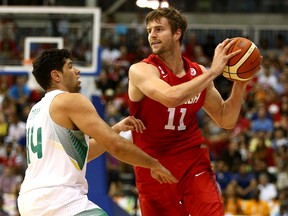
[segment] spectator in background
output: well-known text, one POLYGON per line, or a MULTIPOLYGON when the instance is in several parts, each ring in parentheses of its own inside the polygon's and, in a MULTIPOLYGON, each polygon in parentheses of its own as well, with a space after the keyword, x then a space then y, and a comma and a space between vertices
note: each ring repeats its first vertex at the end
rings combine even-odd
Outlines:
POLYGON ((120 51, 115 45, 112 40, 105 39, 102 44, 103 46, 101 54, 101 60, 104 66, 107 66, 113 64, 115 60, 119 58, 121 56, 121 52, 120 51))
POLYGON ((228 165, 222 160, 218 160, 216 161, 215 162, 215 170, 216 180, 219 185, 222 192, 225 191, 225 190, 227 186, 230 182, 232 178, 232 174, 228 167, 228 165))
POLYGON ((281 98, 280 105, 280 109, 277 116, 275 116, 274 126, 277 127, 281 127, 285 130, 288 131, 288 96, 282 96, 281 98))
POLYGON ((267 136, 266 132, 262 130, 261 130, 256 133, 252 133, 254 134, 250 137, 249 144, 248 148, 249 152, 253 154, 256 150, 259 140, 264 140, 265 146, 270 147, 272 146, 272 143, 270 138, 268 137, 267 136))
POLYGON ((279 195, 280 209, 280 215, 287 216, 288 214, 288 187, 284 188, 284 189, 280 191, 279 195))
MULTIPOLYGON (((2 105, 2 103, 4 99, 7 95, 8 90, 11 85, 13 84, 12 77, 13 76, 7 75, 1 75, 0 78, 0 105, 1 107, 2 105)), ((0 107, 0 111, 1 110, 3 109, 0 107)))
POLYGON ((278 81, 277 77, 272 69, 272 68, 271 64, 270 59, 265 58, 267 59, 264 59, 262 65, 262 69, 258 74, 258 82, 262 88, 266 88, 271 87, 275 90, 277 90, 278 86, 278 81))
POLYGON ((279 58, 280 55, 281 57, 281 53, 282 54, 286 44, 286 40, 284 35, 280 33, 278 33, 275 39, 275 47, 274 52, 276 57, 279 58))
POLYGON ((17 209, 16 204, 17 196, 19 191, 20 185, 22 181, 22 177, 15 173, 15 169, 11 167, 7 166, 6 166, 3 173, 0 177, 0 190, 3 197, 4 202, 3 209, 7 211, 11 216, 13 215, 17 215, 17 209))
POLYGON ((145 35, 145 13, 144 15, 143 11, 137 11, 136 18, 137 19, 133 19, 131 25, 133 28, 131 29, 135 29, 135 34, 136 32, 137 37, 143 37, 141 36, 145 35))
POLYGON ((252 152, 251 160, 256 161, 258 160, 264 162, 266 168, 273 167, 275 167, 275 157, 273 149, 271 146, 267 146, 265 143, 265 138, 263 137, 259 137, 259 139, 257 139, 256 147, 255 151, 252 152))
POLYGON ((117 83, 117 82, 112 79, 110 79, 110 77, 109 73, 106 69, 102 69, 100 76, 97 77, 95 81, 96 86, 99 91, 100 91, 100 95, 103 96, 107 89, 116 89, 117 83))
POLYGON ((17 115, 21 118, 22 114, 23 108, 26 104, 30 102, 30 98, 32 90, 28 87, 27 83, 28 79, 28 76, 24 75, 18 75, 20 76, 15 76, 15 81, 13 85, 8 89, 8 96, 10 100, 16 104, 17 115))
MULTIPOLYGON (((197 60, 196 59, 195 52, 195 48, 198 44, 197 39, 195 33, 189 33, 187 37, 187 40, 183 43, 182 48, 182 52, 183 56, 184 56, 190 60, 193 61, 197 60)), ((214 48, 213 51, 214 53, 214 48)))
POLYGON ((288 188, 288 147, 286 146, 281 146, 277 151, 276 155, 277 167, 278 170, 276 184, 278 191, 283 190, 286 188, 288 188))
POLYGON ((261 55, 265 58, 267 57, 270 49, 269 48, 269 39, 267 38, 260 38, 259 50, 260 50, 261 55))
POLYGON ((222 153, 224 147, 225 150, 225 148, 229 142, 229 139, 230 135, 229 131, 222 128, 213 121, 210 116, 206 113, 204 113, 204 126, 202 129, 203 135, 205 136, 206 142, 209 145, 211 158, 213 160, 218 158, 222 153))
POLYGON ((205 68, 209 69, 209 68, 211 64, 211 60, 205 53, 205 51, 201 45, 196 45, 194 48, 195 61, 199 63, 200 64, 202 64, 205 68))
POLYGON ((112 126, 114 125, 122 119, 122 117, 119 111, 115 105, 111 102, 108 102, 105 107, 105 120, 108 125, 112 126))
POLYGON ((108 189, 108 194, 112 197, 120 195, 122 195, 121 180, 120 181, 121 164, 122 162, 116 159, 116 158, 109 154, 108 153, 106 159, 107 167, 107 171, 108 189))
POLYGON ((273 205, 273 201, 276 197, 277 199, 277 189, 275 184, 271 182, 270 183, 269 175, 265 172, 261 172, 258 178, 258 188, 260 193, 259 195, 259 199, 268 202, 269 206, 271 205, 271 206, 273 205))
POLYGON ((130 63, 134 63, 140 61, 144 58, 145 58, 151 53, 151 49, 150 48, 145 41, 146 40, 142 37, 138 38, 135 42, 135 49, 134 53, 135 51, 134 61, 130 63))
POLYGON ((0 216, 10 216, 8 212, 4 210, 4 201, 2 193, 0 196, 0 216))
POLYGON ((26 124, 23 120, 22 122, 17 115, 18 114, 13 113, 12 114, 8 116, 8 124, 9 122, 8 133, 6 139, 6 141, 10 142, 14 144, 19 144, 20 140, 27 135, 26 134, 26 124))
POLYGON ((252 119, 251 122, 251 131, 252 133, 256 133, 260 131, 262 131, 267 134, 266 135, 267 138, 271 138, 274 128, 274 124, 272 119, 269 116, 269 115, 264 106, 259 106, 257 111, 256 114, 256 119, 252 119))
POLYGON ((31 90, 28 86, 27 84, 28 78, 26 75, 18 75, 20 76, 15 76, 14 84, 8 89, 8 94, 9 98, 16 102, 19 105, 27 103, 29 101, 30 93, 31 95, 31 90))
POLYGON ((251 194, 251 198, 242 202, 241 205, 244 206, 243 209, 243 215, 263 216, 269 216, 270 214, 270 209, 268 203, 268 202, 259 199, 259 189, 255 189, 255 191, 251 194))
POLYGON ((280 111, 281 100, 280 102, 279 97, 279 93, 274 90, 274 89, 270 87, 266 89, 265 90, 265 97, 263 101, 263 106, 265 106, 268 113, 267 114, 273 121, 274 123, 280 111))
POLYGON ((215 36, 212 34, 207 34, 206 38, 206 42, 202 45, 205 54, 209 59, 213 59, 214 53, 215 47, 216 49, 217 43, 215 41, 215 36))
POLYGON ((232 182, 233 183, 236 189, 237 193, 240 198, 245 199, 245 200, 250 199, 253 197, 253 193, 255 193, 255 189, 257 188, 257 181, 256 176, 254 172, 250 170, 250 166, 245 162, 242 162, 239 167, 239 171, 233 175, 231 183, 232 182))
POLYGON ((11 167, 18 170, 23 164, 17 159, 19 159, 17 149, 17 145, 16 147, 11 143, 5 143, 1 149, 0 154, 0 164, 4 167, 11 167))
POLYGON ((233 128, 232 133, 231 135, 233 136, 237 136, 243 134, 247 134, 249 132, 251 124, 250 120, 245 116, 245 111, 243 111, 243 108, 240 112, 238 120, 235 127, 233 128))
POLYGON ((3 28, 3 29, 7 29, 4 31, 2 31, 0 43, 0 61, 1 65, 4 65, 8 62, 6 61, 10 61, 14 59, 17 59, 19 53, 17 51, 17 44, 13 36, 13 33, 10 31, 9 33, 9 29, 11 29, 11 27, 9 27, 9 23, 1 23, 3 28), (8 31, 6 30, 8 29, 8 31))
POLYGON ((239 150, 239 145, 240 143, 238 139, 236 138, 231 138, 227 147, 227 148, 224 149, 220 158, 224 161, 227 165, 229 169, 232 173, 236 173, 238 170, 239 165, 243 162, 241 154, 239 150))
POLYGON ((223 193, 223 198, 225 209, 225 215, 240 215, 243 213, 241 204, 241 200, 237 194, 236 191, 236 187, 235 189, 234 184, 231 183, 227 185, 226 189, 223 193))
POLYGON ((7 136, 8 132, 8 123, 3 112, 0 112, 0 143, 3 143, 6 136, 7 136))
POLYGON ((279 126, 281 127, 275 127, 272 138, 272 146, 275 151, 277 151, 282 145, 283 147, 283 145, 288 147, 288 138, 287 129, 286 131, 283 127, 279 126))
POLYGON ((239 140, 239 151, 241 155, 242 161, 247 161, 248 159, 249 152, 248 149, 248 141, 249 137, 247 133, 242 133, 238 135, 237 138, 239 138, 240 142, 239 140))
POLYGON ((283 49, 280 55, 279 54, 279 59, 280 65, 282 68, 287 67, 288 63, 288 45, 286 45, 283 49))

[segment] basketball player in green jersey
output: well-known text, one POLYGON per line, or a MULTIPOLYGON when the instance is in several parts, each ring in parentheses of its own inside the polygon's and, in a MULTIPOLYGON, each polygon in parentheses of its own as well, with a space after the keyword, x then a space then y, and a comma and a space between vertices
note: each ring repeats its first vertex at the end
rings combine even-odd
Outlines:
POLYGON ((122 130, 136 129, 141 132, 143 128, 141 121, 131 117, 122 121, 112 129, 101 119, 91 102, 86 97, 79 93, 80 89, 80 71, 74 67, 69 52, 65 49, 51 49, 43 52, 33 63, 33 74, 42 88, 47 92, 40 102, 33 106, 27 119, 27 157, 28 165, 23 183, 22 183, 18 200, 19 211, 22 216, 42 215, 65 216, 71 215, 85 216, 89 215, 98 216, 108 215, 98 206, 87 199, 88 184, 85 178, 87 162, 107 151, 123 162, 147 168, 151 170, 151 176, 161 183, 174 183, 178 181, 158 161, 142 151, 132 143, 116 133, 122 130))

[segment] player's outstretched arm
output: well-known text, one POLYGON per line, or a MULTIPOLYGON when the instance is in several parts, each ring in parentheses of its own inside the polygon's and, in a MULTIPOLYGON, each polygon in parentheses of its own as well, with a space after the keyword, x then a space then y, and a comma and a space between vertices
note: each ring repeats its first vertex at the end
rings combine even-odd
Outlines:
MULTIPOLYGON (((143 123, 140 119, 137 119, 133 116, 128 116, 113 126, 112 125, 112 129, 118 133, 119 133, 122 131, 130 131, 128 130, 135 131, 141 133, 146 129, 143 123)), ((90 139, 89 140, 89 147, 88 162, 98 157, 105 152, 105 148, 94 139, 92 138, 90 139)))
POLYGON ((69 93, 65 94, 61 94, 54 99, 53 103, 57 110, 62 110, 58 114, 60 118, 64 121, 66 128, 72 128, 81 130, 82 132, 95 139, 105 150, 118 159, 129 164, 149 168, 152 172, 154 177, 161 183, 176 183, 177 179, 166 168, 161 165, 159 161, 149 155, 128 140, 122 137, 107 125, 97 112, 90 100, 84 96, 78 93, 69 93))

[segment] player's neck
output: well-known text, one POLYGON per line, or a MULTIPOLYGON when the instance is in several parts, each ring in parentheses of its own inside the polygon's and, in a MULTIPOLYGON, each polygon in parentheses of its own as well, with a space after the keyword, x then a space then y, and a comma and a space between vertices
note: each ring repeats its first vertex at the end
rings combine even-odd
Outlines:
POLYGON ((184 68, 184 64, 181 53, 180 55, 175 55, 171 54, 169 55, 160 55, 158 56, 161 61, 177 76, 180 77, 182 77, 184 73, 185 74, 184 68))

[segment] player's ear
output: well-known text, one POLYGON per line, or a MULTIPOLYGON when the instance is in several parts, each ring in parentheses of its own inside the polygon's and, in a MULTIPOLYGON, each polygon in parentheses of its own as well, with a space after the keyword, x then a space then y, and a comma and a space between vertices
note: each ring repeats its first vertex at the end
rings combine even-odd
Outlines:
POLYGON ((60 82, 60 78, 59 71, 56 70, 52 70, 50 74, 51 75, 51 79, 56 82, 60 82))
POLYGON ((179 29, 178 28, 174 34, 174 37, 178 40, 179 40, 182 34, 182 31, 179 29))

